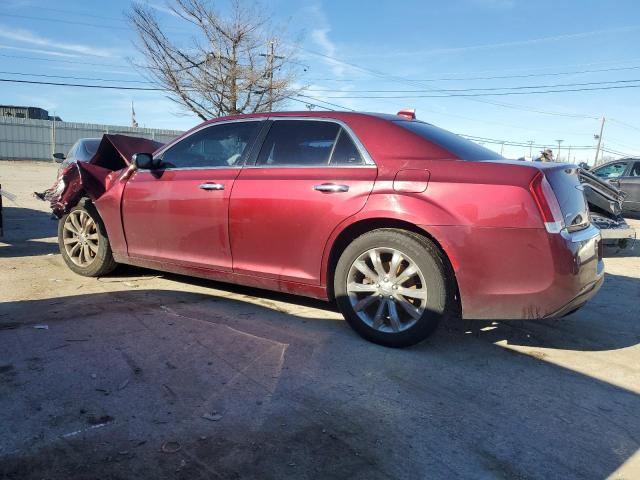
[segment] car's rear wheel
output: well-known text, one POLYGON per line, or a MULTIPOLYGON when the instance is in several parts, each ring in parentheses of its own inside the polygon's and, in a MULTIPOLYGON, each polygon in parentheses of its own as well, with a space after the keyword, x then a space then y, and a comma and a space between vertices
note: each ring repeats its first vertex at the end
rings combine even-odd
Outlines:
POLYGON ((404 347, 419 343, 433 332, 441 320, 454 310, 455 289, 452 276, 442 253, 429 239, 410 232, 392 229, 378 229, 358 237, 344 250, 336 266, 334 288, 337 303, 347 322, 364 338, 379 344, 392 347, 404 347))
POLYGON ((60 251, 65 262, 71 270, 80 275, 94 277, 105 275, 114 270, 117 264, 114 260, 107 235, 99 215, 94 206, 89 202, 84 202, 72 209, 60 219, 58 229, 58 239, 60 251))

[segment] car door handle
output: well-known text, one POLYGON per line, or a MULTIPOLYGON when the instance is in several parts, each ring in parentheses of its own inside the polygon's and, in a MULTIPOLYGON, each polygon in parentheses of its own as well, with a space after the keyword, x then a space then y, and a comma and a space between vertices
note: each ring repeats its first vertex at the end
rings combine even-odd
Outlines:
POLYGON ((314 190, 324 192, 331 193, 346 192, 350 189, 348 185, 344 185, 329 183, 325 183, 323 184, 315 185, 313 188, 314 190))
POLYGON ((218 183, 203 183, 199 185, 200 190, 201 189, 208 190, 224 190, 224 184, 218 183))

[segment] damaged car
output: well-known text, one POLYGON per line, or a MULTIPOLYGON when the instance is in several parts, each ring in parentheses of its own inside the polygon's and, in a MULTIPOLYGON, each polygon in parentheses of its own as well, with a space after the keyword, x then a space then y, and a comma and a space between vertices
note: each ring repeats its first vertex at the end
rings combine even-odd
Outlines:
POLYGON ((589 207, 591 222, 599 228, 605 244, 615 246, 622 249, 634 246, 636 235, 635 229, 629 226, 623 217, 624 207, 627 203, 627 193, 617 189, 613 184, 605 181, 591 171, 580 169, 579 174, 580 181, 583 185, 585 196, 589 207))
POLYGON ((609 162, 592 169, 591 173, 609 183, 616 189, 624 193, 624 198, 622 206, 622 210, 624 214, 640 213, 640 159, 634 158, 626 158, 609 162))
POLYGON ((348 322, 362 337, 382 345, 401 348, 422 341, 449 315, 469 319, 539 319, 565 316, 579 308, 595 295, 605 279, 600 230, 592 223, 577 168, 561 164, 508 161, 484 147, 415 118, 411 110, 392 115, 334 112, 283 112, 233 116, 206 121, 158 150, 142 140, 106 135, 90 162, 78 162, 64 174, 52 207, 59 220, 59 246, 64 261, 76 273, 88 276, 105 276, 121 263, 334 301, 348 322))

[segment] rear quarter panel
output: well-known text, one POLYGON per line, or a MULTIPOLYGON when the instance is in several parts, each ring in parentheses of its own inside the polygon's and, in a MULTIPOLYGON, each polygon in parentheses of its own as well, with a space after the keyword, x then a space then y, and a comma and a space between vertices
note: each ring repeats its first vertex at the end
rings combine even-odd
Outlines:
POLYGON ((393 189, 393 170, 380 174, 364 209, 351 217, 335 230, 325 251, 323 271, 327 271, 331 246, 341 231, 354 223, 369 219, 390 219, 408 222, 417 226, 436 241, 447 255, 456 276, 462 302, 463 314, 470 318, 536 318, 545 314, 539 306, 539 295, 551 289, 556 273, 549 236, 543 226, 537 207, 528 187, 538 170, 530 166, 455 160, 427 160, 406 159, 399 161, 406 169, 426 169, 431 173, 426 191, 419 193, 401 193, 393 189), (531 295, 531 302, 522 301, 531 295))

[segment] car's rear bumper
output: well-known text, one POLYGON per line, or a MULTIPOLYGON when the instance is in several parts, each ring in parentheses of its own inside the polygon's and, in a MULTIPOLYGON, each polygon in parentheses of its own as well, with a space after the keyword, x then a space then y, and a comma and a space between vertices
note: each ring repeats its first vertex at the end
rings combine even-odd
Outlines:
POLYGON ((596 294, 604 277, 604 264, 602 258, 602 240, 599 229, 592 225, 584 229, 570 234, 565 230, 557 234, 549 234, 543 229, 444 227, 429 228, 450 258, 455 272, 459 290, 463 317, 467 319, 499 320, 518 319, 538 319, 561 315, 578 307, 596 294))
POLYGON ((545 318, 558 318, 569 314, 581 307, 595 296, 604 282, 604 276, 601 276, 599 279, 584 287, 582 291, 578 295, 565 305, 558 310, 546 316, 545 318))

